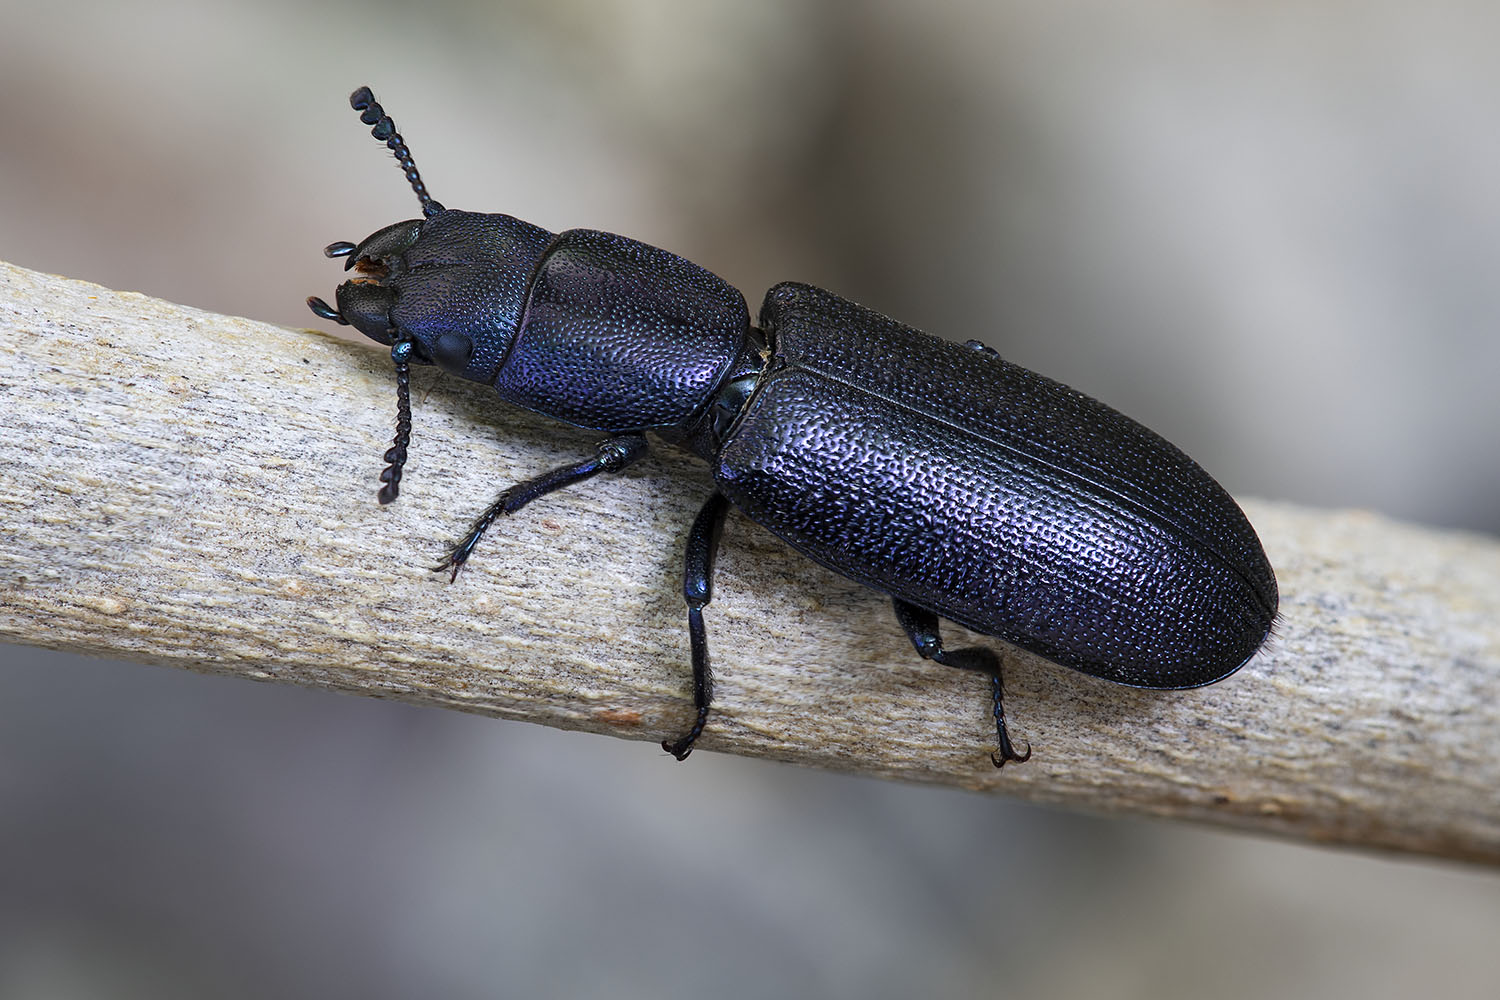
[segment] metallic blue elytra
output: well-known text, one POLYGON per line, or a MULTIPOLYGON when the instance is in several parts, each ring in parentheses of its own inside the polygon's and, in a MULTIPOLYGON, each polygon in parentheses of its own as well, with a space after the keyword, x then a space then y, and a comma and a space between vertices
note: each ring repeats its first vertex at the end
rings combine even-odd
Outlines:
POLYGON ((684 580, 693 663, 695 721, 683 736, 662 746, 684 760, 705 727, 713 696, 705 622, 721 528, 731 504, 815 561, 891 597, 897 622, 921 657, 990 675, 997 765, 1030 758, 1010 742, 1003 710, 1000 657, 988 647, 944 648, 938 620, 947 619, 1099 678, 1139 687, 1170 689, 1210 684, 1234 672, 1263 646, 1277 613, 1277 583, 1258 538, 1239 507, 1207 473, 1169 442, 1100 402, 1006 361, 976 342, 960 345, 934 338, 817 287, 787 282, 770 290, 754 327, 741 294, 707 270, 665 251, 613 234, 584 230, 553 233, 509 216, 447 210, 428 196, 404 141, 369 90, 361 87, 350 102, 396 156, 423 207, 424 218, 390 225, 357 245, 339 241, 325 250, 356 273, 336 291, 337 309, 314 297, 312 311, 394 347, 399 420, 380 499, 396 499, 410 433, 409 363, 428 364, 491 386, 508 402, 607 435, 591 458, 554 469, 504 490, 438 568, 456 575, 490 524, 541 496, 631 463, 648 450, 647 431, 708 461, 717 484, 687 534, 684 580))
POLYGON ((1152 432, 1088 396, 994 356, 932 337, 820 289, 788 282, 770 290, 761 313, 761 326, 775 347, 772 363, 714 462, 718 486, 736 506, 807 555, 845 576, 1094 676, 1139 687, 1182 688, 1210 683, 1234 671, 1260 647, 1277 608, 1276 583, 1253 530, 1229 495, 1187 456, 1152 432))

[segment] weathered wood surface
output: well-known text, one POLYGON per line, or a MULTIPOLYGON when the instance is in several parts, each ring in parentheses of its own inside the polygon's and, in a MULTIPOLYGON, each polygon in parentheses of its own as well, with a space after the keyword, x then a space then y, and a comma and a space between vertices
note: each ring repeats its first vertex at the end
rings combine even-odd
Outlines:
MULTIPOLYGON (((703 465, 663 447, 631 470, 546 499, 494 529, 457 585, 428 570, 501 486, 592 450, 593 437, 502 406, 483 388, 418 373, 414 446, 400 502, 377 506, 375 477, 393 425, 394 386, 386 354, 322 335, 217 315, 0 264, 0 385, 6 458, 0 469, 0 640, 370 694, 645 740, 678 735, 691 718, 688 649, 679 580, 684 531, 711 484, 703 465)), ((997 771, 988 762, 987 682, 916 659, 882 598, 812 565, 739 516, 730 519, 708 622, 717 671, 717 710, 699 747, 895 778, 940 782, 1095 809, 1174 817, 1322 841, 1500 863, 1500 544, 1494 539, 1406 526, 1366 513, 1245 503, 1280 576, 1283 620, 1273 646, 1224 684, 1187 692, 1131 691, 1008 651, 1008 704, 1016 734, 1036 749, 1031 762, 997 771)))

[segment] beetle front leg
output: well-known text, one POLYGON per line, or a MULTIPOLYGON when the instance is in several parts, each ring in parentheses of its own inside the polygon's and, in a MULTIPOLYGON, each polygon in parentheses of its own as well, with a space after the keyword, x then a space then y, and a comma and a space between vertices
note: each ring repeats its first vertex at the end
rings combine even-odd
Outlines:
POLYGON ((677 741, 662 741, 662 747, 680 761, 686 759, 705 726, 712 697, 712 675, 709 661, 702 610, 712 600, 712 581, 722 529, 729 509, 729 499, 716 492, 707 500, 694 521, 688 536, 685 555, 684 596, 687 604, 692 657, 696 718, 690 730, 677 741))
POLYGON ((450 582, 454 580, 482 536, 498 516, 512 514, 539 497, 583 481, 604 472, 618 472, 646 453, 649 446, 642 435, 625 435, 607 439, 600 444, 594 457, 585 461, 558 468, 508 488, 480 515, 465 538, 455 545, 441 564, 432 568, 435 573, 451 569, 450 582))
POLYGON ((978 646, 949 651, 944 648, 940 635, 938 617, 935 613, 893 597, 893 604, 899 623, 920 655, 941 664, 989 673, 992 683, 992 713, 995 721, 999 750, 991 755, 994 765, 1001 768, 1007 761, 1024 762, 1031 757, 1029 742, 1024 754, 1017 754, 1008 736, 1002 701, 1003 690, 1000 658, 991 650, 978 646))

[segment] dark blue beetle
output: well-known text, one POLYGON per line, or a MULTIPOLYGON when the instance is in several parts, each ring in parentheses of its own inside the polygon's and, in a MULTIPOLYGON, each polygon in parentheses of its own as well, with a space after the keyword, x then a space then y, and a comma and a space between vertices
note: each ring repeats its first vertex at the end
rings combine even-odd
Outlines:
POLYGON ((705 726, 713 693, 704 623, 721 529, 731 503, 811 559, 892 597, 897 620, 923 658, 990 674, 998 748, 992 762, 1025 761, 1006 735, 999 657, 981 646, 948 651, 938 635, 942 617, 1094 676, 1132 686, 1167 689, 1207 685, 1232 673, 1262 646, 1277 614, 1277 584, 1256 534, 1227 492, 1177 448, 1114 410, 1068 387, 1005 361, 974 340, 962 347, 930 336, 816 287, 788 282, 769 290, 754 328, 742 295, 710 272, 673 254, 620 236, 586 229, 555 234, 509 216, 446 210, 427 193, 404 141, 367 87, 350 103, 395 154, 422 205, 424 218, 387 226, 359 244, 336 242, 325 250, 357 275, 337 288, 337 310, 314 296, 311 310, 392 347, 398 383, 398 427, 378 499, 396 499, 410 435, 409 364, 429 364, 488 385, 513 404, 607 435, 594 456, 505 489, 437 568, 456 574, 494 518, 602 472, 618 472, 646 452, 648 430, 710 462, 717 485, 688 532, 684 586, 692 651, 696 720, 683 736, 662 746, 684 760, 705 726))

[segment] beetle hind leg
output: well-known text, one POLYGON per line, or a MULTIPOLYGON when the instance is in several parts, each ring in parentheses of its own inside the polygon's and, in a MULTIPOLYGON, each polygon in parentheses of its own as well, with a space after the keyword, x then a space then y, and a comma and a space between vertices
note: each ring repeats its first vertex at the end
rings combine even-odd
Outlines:
POLYGON ((894 597, 893 604, 898 621, 919 654, 924 658, 945 665, 987 673, 991 676, 992 712, 996 728, 998 749, 990 755, 997 769, 1009 761, 1019 763, 1029 760, 1032 748, 1027 744, 1024 753, 1017 753, 1009 737, 1003 709, 1003 684, 1000 658, 990 649, 976 646, 953 650, 946 650, 940 637, 938 616, 932 612, 894 597))

